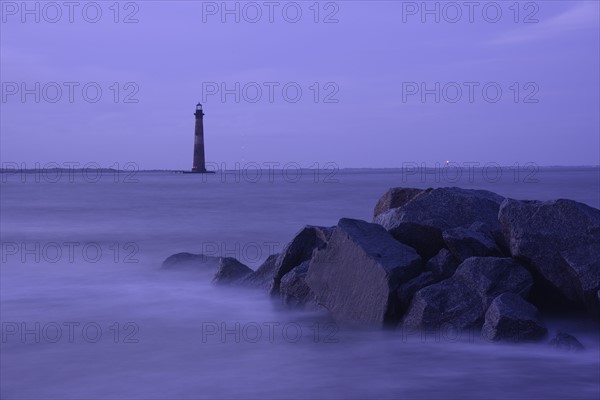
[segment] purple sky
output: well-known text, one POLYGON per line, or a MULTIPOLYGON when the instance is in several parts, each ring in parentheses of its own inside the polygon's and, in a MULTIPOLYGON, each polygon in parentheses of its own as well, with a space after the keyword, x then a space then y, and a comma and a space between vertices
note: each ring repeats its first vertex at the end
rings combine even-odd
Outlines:
MULTIPOLYGON (((427 2, 429 8, 440 7, 439 24, 434 15, 421 14, 422 2, 344 1, 320 3, 319 23, 315 23, 315 1, 298 2, 303 13, 298 23, 287 22, 282 9, 287 3, 287 20, 294 19, 295 8, 287 2, 278 2, 270 24, 268 7, 257 1, 264 15, 256 24, 244 20, 254 18, 256 7, 240 1, 240 22, 236 24, 234 15, 209 14, 222 2, 164 1, 122 2, 117 24, 111 1, 101 3, 102 16, 96 24, 84 20, 81 1, 69 23, 68 8, 62 7, 62 18, 52 24, 56 11, 40 2, 40 23, 35 22, 36 15, 23 14, 21 2, 2 1, 1 50, 2 111, 0 120, 2 161, 23 163, 32 168, 35 163, 94 162, 104 167, 133 161, 142 169, 191 169, 195 103, 204 97, 207 160, 233 168, 236 162, 295 162, 304 167, 332 162, 342 167, 401 167, 403 162, 428 163, 449 161, 509 164, 533 162, 542 165, 598 165, 600 156, 599 7, 597 1, 558 1, 520 2, 517 12, 513 1, 500 1, 501 19, 494 24, 495 10, 491 5, 483 15, 483 2, 473 10, 473 22, 464 1, 457 2, 463 15, 453 24, 457 9, 444 3, 427 2), (206 91, 214 83, 233 89, 240 83, 240 102, 231 94, 223 99, 206 91), (94 104, 83 97, 82 86, 93 81, 102 89, 102 97, 94 104), (439 81, 440 103, 435 103, 435 92, 424 96, 407 92, 424 84, 432 90, 439 81), (294 84, 302 89, 302 98, 294 103, 283 98, 282 87, 290 82, 289 96, 295 96, 294 84), (77 82, 71 104, 66 82, 77 82), (136 104, 122 101, 137 87, 136 104), (275 82, 273 102, 269 101, 268 82, 275 82), (22 99, 21 83, 34 91, 22 99), (503 92, 496 104, 491 102, 498 86, 503 92), (40 103, 35 102, 35 83, 40 83, 40 103), (253 103, 256 86, 262 87, 262 97, 253 103), (56 86, 62 87, 62 96, 53 104, 56 86), (121 22, 132 12, 139 23, 121 22), (120 89, 118 103, 114 102, 115 82, 120 89), (330 14, 338 23, 323 23, 330 14), (472 103, 469 98, 469 84, 473 89, 472 103)), ((94 19, 94 7, 87 7, 87 19, 94 19)))

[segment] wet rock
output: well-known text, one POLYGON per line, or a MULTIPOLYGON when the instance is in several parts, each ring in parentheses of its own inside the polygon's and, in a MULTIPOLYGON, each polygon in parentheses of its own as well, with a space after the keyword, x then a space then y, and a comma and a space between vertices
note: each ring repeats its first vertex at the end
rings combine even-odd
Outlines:
POLYGON ((399 207, 403 205, 414 197, 419 193, 423 192, 423 189, 409 188, 391 188, 379 199, 375 207, 374 212, 374 218, 377 218, 377 216, 391 209, 399 207))
POLYGON ((482 304, 482 312, 485 312, 494 298, 500 294, 506 292, 512 292, 526 299, 533 284, 533 279, 530 273, 518 262, 510 258, 486 257, 472 257, 460 264, 452 278, 461 281, 476 292, 480 296, 482 304))
POLYGON ((441 249, 435 256, 428 260, 425 266, 425 270, 430 271, 436 276, 444 278, 447 278, 453 275, 457 268, 459 264, 449 250, 445 249, 441 249))
POLYGON ((576 304, 584 305, 591 311, 600 309, 597 293, 600 288, 600 210, 588 206, 571 200, 539 201, 521 201, 506 199, 500 207, 499 220, 512 256, 525 261, 536 271, 537 286, 544 290, 536 295, 540 303, 554 297, 557 293, 576 304))
POLYGON ((274 295, 278 294, 282 277, 299 265, 304 262, 310 260, 315 249, 321 249, 325 247, 331 236, 333 228, 314 226, 304 226, 295 236, 285 247, 277 259, 273 276, 270 292, 274 295))
POLYGON ((442 234, 445 244, 456 259, 463 261, 470 257, 503 256, 502 252, 491 235, 468 228, 460 227, 444 231, 442 234))
POLYGON ((375 218, 375 222, 380 224, 386 229, 398 240, 416 249, 425 260, 432 257, 446 246, 441 232, 455 228, 471 226, 474 222, 480 222, 487 225, 493 230, 500 230, 497 218, 499 207, 504 198, 492 192, 480 190, 470 190, 452 187, 448 188, 428 189, 419 193, 400 206, 381 213, 375 218))
POLYGON ((183 252, 185 253, 179 253, 169 256, 162 264, 161 269, 171 270, 197 271, 202 272, 213 273, 217 269, 219 261, 219 257, 207 256, 203 254, 194 254, 183 252))
POLYGON ((520 296, 513 293, 503 293, 494 299, 487 311, 485 315, 485 322, 482 329, 482 337, 495 341, 502 340, 518 342, 529 341, 536 341, 542 339, 547 333, 547 329, 538 318, 538 311, 536 307, 526 301, 520 296))
POLYGON ((257 269, 257 270, 241 278, 238 282, 240 286, 262 289, 269 291, 272 289, 273 281, 277 271, 277 261, 279 257, 279 254, 275 254, 269 256, 257 269))
POLYGON ((254 271, 248 267, 240 262, 236 259, 231 257, 220 257, 218 268, 213 278, 213 283, 218 284, 230 284, 235 282, 254 271))
POLYGON ((572 351, 580 351, 584 349, 584 346, 573 336, 567 333, 563 332, 558 332, 554 338, 548 344, 561 350, 572 351))
POLYGON ((482 325, 485 313, 493 299, 504 292, 511 292, 523 297, 527 296, 533 283, 532 277, 526 269, 510 258, 472 257, 460 264, 454 275, 450 278, 422 289, 416 293, 402 322, 403 326, 414 329, 442 329, 444 325, 450 325, 457 329, 464 329, 482 325))
POLYGON ((464 329, 479 325, 482 318, 482 302, 476 291, 472 289, 459 280, 448 279, 439 283, 423 288, 416 293, 402 322, 403 328, 431 330, 441 330, 450 326, 455 329, 464 329))
POLYGON ((314 294, 306 282, 306 278, 310 261, 305 261, 283 276, 280 287, 280 295, 282 300, 285 304, 294 308, 316 308, 316 300, 314 294))
POLYGON ((311 260, 306 278, 306 282, 315 295, 318 303, 328 309, 337 322, 356 324, 386 324, 399 319, 399 301, 397 297, 397 289, 401 284, 410 280, 422 271, 421 260, 415 250, 397 241, 382 226, 363 221, 345 218, 340 220, 331 237, 329 243, 325 248, 315 252, 311 260))

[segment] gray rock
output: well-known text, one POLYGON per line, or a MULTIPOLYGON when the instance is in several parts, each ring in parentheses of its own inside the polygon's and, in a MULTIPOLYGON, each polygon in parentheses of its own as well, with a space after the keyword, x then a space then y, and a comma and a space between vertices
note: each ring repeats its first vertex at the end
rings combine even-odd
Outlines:
POLYGON ((482 312, 485 312, 494 298, 502 293, 507 292, 515 293, 526 299, 533 284, 533 279, 530 273, 518 262, 510 258, 486 257, 472 257, 460 264, 455 273, 451 279, 460 280, 473 290, 480 296, 482 307, 482 312))
POLYGON ((280 287, 280 295, 283 302, 287 305, 296 308, 305 308, 314 309, 316 305, 316 300, 314 294, 306 282, 306 277, 310 261, 305 261, 283 276, 280 287))
POLYGON ((524 260, 536 271, 536 287, 543 289, 536 296, 541 304, 553 298, 558 294, 576 304, 584 305, 591 311, 598 310, 600 306, 596 292, 600 289, 600 210, 588 206, 571 200, 558 200, 545 202, 535 201, 521 201, 506 199, 500 208, 499 219, 512 256, 524 260))
POLYGON ((375 207, 374 212, 374 218, 383 213, 391 209, 400 207, 410 200, 418 194, 424 191, 423 189, 409 188, 398 188, 390 188, 378 201, 375 207))
POLYGON ((402 315, 409 306, 411 301, 415 294, 417 292, 423 288, 437 283, 443 279, 441 276, 437 276, 430 271, 427 271, 405 283, 401 285, 397 291, 398 298, 400 303, 400 307, 402 311, 402 315))
POLYGON ((304 262, 310 260, 315 249, 321 249, 325 247, 331 236, 333 231, 333 227, 329 228, 316 226, 304 226, 295 236, 285 247, 279 256, 276 262, 275 271, 270 291, 274 295, 278 294, 282 277, 299 265, 304 262))
POLYGON ((548 344, 561 350, 572 351, 580 351, 584 349, 584 346, 573 336, 567 333, 562 332, 558 332, 554 338, 548 344))
POLYGON ((268 291, 272 290, 273 281, 277 271, 277 261, 279 257, 279 254, 275 254, 269 256, 257 269, 257 270, 241 278, 238 282, 241 286, 262 289, 268 291))
POLYGON ((193 254, 183 252, 185 253, 179 253, 169 256, 162 264, 161 269, 170 270, 199 271, 199 272, 214 273, 218 267, 219 257, 208 256, 201 254, 193 254))
POLYGON ((454 275, 450 278, 422 289, 416 293, 402 322, 403 326, 412 329, 443 329, 444 325, 450 325, 456 329, 464 329, 482 325, 485 313, 493 299, 504 292, 511 292, 526 298, 533 282, 532 278, 526 269, 510 258, 473 257, 466 260, 459 266, 454 275))
POLYGON ((429 259, 446 246, 442 236, 443 231, 459 227, 468 227, 477 222, 485 223, 492 230, 500 230, 497 218, 499 207, 504 198, 492 192, 480 190, 470 190, 452 187, 448 188, 429 189, 422 191, 400 206, 379 214, 374 220, 385 228, 399 241, 415 248, 424 259, 429 259))
POLYGON ((538 311, 536 307, 522 299, 522 297, 512 293, 503 293, 494 299, 487 311, 485 315, 485 322, 482 329, 482 337, 495 341, 502 340, 518 342, 541 340, 547 333, 547 329, 538 318, 538 311))
POLYGON ((222 257, 219 261, 219 265, 217 270, 213 278, 213 283, 218 284, 230 284, 235 282, 254 271, 248 267, 240 262, 236 259, 231 257, 222 257))
POLYGON ((490 235, 467 228, 460 227, 444 231, 442 234, 445 244, 456 259, 463 261, 470 257, 503 256, 502 252, 494 240, 490 235))
POLYGON ((453 275, 457 268, 459 264, 449 250, 445 249, 441 249, 435 256, 428 260, 425 266, 425 270, 430 271, 436 276, 443 278, 447 278, 453 275))
POLYGON ((416 293, 402 322, 403 327, 413 329, 435 330, 439 331, 450 327, 459 330, 480 325, 483 313, 481 299, 475 291, 459 280, 448 279, 439 283, 423 288, 416 293))
POLYGON ((337 322, 355 324, 384 324, 398 322, 399 302, 397 296, 398 286, 414 277, 422 271, 421 260, 415 250, 397 241, 384 229, 379 225, 352 219, 341 219, 334 231, 328 244, 325 248, 315 252, 311 260, 306 278, 306 282, 315 295, 318 303, 328 309, 337 322))

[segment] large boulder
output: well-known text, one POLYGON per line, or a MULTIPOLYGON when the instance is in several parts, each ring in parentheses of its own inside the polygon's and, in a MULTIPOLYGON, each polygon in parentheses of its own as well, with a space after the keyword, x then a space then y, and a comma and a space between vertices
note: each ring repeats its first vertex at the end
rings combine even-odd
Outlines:
POLYGON ((425 270, 430 271, 436 276, 443 278, 448 278, 453 275, 457 268, 459 264, 449 250, 445 249, 441 249, 435 256, 428 260, 425 266, 425 270))
POLYGON ((329 310, 336 321, 343 323, 358 324, 376 324, 380 325, 397 322, 400 310, 397 289, 401 284, 410 280, 422 271, 421 260, 415 250, 397 241, 382 226, 363 221, 345 218, 340 220, 331 237, 328 245, 323 249, 316 251, 311 260, 306 278, 306 282, 315 295, 317 302, 329 310))
POLYGON ((306 276, 308 272, 310 261, 306 261, 285 274, 281 280, 280 289, 280 295, 283 303, 294 308, 305 308, 312 309, 316 308, 316 300, 314 294, 306 282, 306 276))
POLYGON ((253 270, 248 267, 240 262, 236 259, 232 257, 220 257, 219 264, 217 270, 213 278, 213 283, 218 284, 230 284, 238 281, 245 276, 253 272, 253 270))
POLYGON ((430 330, 435 330, 439 331, 449 326, 455 329, 462 329, 477 326, 482 318, 482 301, 475 291, 459 280, 448 279, 436 284, 423 288, 416 293, 403 319, 402 324, 404 328, 430 330))
POLYGON ((577 304, 585 304, 589 310, 598 310, 600 306, 597 294, 600 287, 600 210, 588 206, 571 200, 539 201, 521 201, 506 199, 500 207, 499 220, 512 256, 523 260, 533 268, 539 281, 535 284, 542 290, 535 295, 538 302, 543 303, 559 294, 565 299, 577 304))
POLYGON ((472 257, 462 263, 451 278, 423 288, 416 293, 403 320, 403 326, 413 329, 440 329, 446 324, 452 325, 456 329, 462 329, 481 326, 485 313, 493 299, 504 292, 509 292, 517 294, 522 297, 526 297, 533 283, 532 277, 526 269, 510 258, 478 257, 472 257))
POLYGON ((220 257, 209 256, 202 254, 193 254, 185 252, 183 253, 178 253, 170 256, 164 260, 161 266, 161 269, 168 270, 173 270, 194 271, 206 273, 214 273, 218 267, 220 257))
POLYGON ((391 188, 379 199, 375 207, 374 212, 374 218, 377 218, 377 216, 391 209, 400 207, 410 200, 418 194, 424 191, 423 189, 409 188, 391 188))
POLYGON ((280 282, 283 276, 302 263, 311 259, 314 250, 324 248, 327 244, 333 232, 333 228, 314 226, 306 226, 298 232, 292 240, 286 245, 281 253, 277 258, 270 291, 274 295, 278 294, 280 286, 280 282))
POLYGON ((485 312, 494 298, 500 294, 506 292, 517 294, 523 298, 527 298, 533 285, 533 278, 526 268, 516 261, 510 258, 488 257, 472 257, 461 263, 452 278, 461 281, 476 292, 480 296, 482 307, 482 312, 485 312))
POLYGON ((241 278, 238 282, 241 286, 262 289, 268 291, 272 289, 274 278, 277 272, 277 261, 279 257, 279 254, 275 254, 269 256, 255 271, 241 278))
POLYGON ((439 282, 443 279, 441 276, 437 275, 430 271, 425 271, 423 273, 403 284, 398 288, 397 293, 400 305, 400 309, 402 314, 407 310, 414 295, 421 289, 439 282))
POLYGON ((468 227, 476 222, 480 222, 490 227, 491 230, 500 230, 497 219, 499 207, 504 198, 492 192, 481 190, 470 190, 453 187, 423 190, 396 208, 390 209, 377 215, 373 220, 384 227, 399 241, 415 248, 423 258, 428 259, 432 257, 446 246, 442 236, 444 231, 460 227, 468 227))
POLYGON ((502 252, 492 236, 483 232, 479 232, 470 228, 458 227, 443 232, 442 237, 447 247, 457 260, 463 261, 470 257, 503 256, 502 252))
POLYGON ((482 336, 489 340, 496 341, 501 340, 518 342, 527 341, 536 341, 542 339, 547 333, 547 329, 539 319, 537 308, 531 304, 525 301, 522 297, 512 293, 503 293, 494 299, 487 311, 485 315, 485 322, 482 329, 482 336))

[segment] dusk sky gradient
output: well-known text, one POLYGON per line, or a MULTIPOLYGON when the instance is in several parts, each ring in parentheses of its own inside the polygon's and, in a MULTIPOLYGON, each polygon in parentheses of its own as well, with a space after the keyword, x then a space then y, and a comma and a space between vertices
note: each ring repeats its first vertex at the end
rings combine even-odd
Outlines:
MULTIPOLYGON (((298 23, 285 22, 278 7, 270 24, 266 14, 258 23, 236 22, 231 15, 224 24, 220 15, 202 15, 211 2, 191 1, 138 1, 137 23, 113 23, 112 1, 102 2, 102 19, 97 23, 86 22, 76 11, 74 24, 65 15, 58 23, 35 22, 31 16, 24 24, 2 0, 1 51, 2 110, 0 118, 2 162, 34 163, 94 162, 104 167, 133 161, 142 169, 191 169, 195 105, 204 95, 206 159, 233 169, 235 162, 296 162, 303 167, 331 162, 343 167, 401 167, 404 162, 427 163, 428 167, 443 161, 510 164, 534 162, 540 165, 599 165, 600 150, 600 15, 598 1, 536 1, 538 23, 522 22, 529 10, 520 9, 519 22, 515 23, 510 1, 500 3, 504 14, 498 23, 486 22, 478 8, 472 24, 464 14, 457 23, 406 14, 407 1, 337 1, 336 23, 313 22, 312 1, 300 2, 303 15, 298 23), (98 103, 86 102, 77 88, 71 104, 65 90, 57 103, 6 93, 11 82, 43 85, 49 82, 97 82, 104 91, 98 103), (269 103, 267 88, 257 103, 202 93, 210 82, 224 83, 230 88, 252 82, 298 83, 304 92, 297 103, 287 102, 276 87, 274 101, 269 103), (434 96, 402 96, 405 82, 425 83, 432 88, 436 82, 478 82, 473 103, 469 101, 466 87, 459 102, 434 101, 434 96), (110 86, 117 81, 120 87, 131 81, 139 88, 135 103, 114 102, 110 86), (482 98, 481 85, 495 81, 504 91, 496 104, 482 98), (323 102, 329 81, 339 88, 334 103, 323 102), (535 86, 540 90, 532 97, 537 103, 522 102, 535 86), (321 86, 317 104, 311 87, 316 82, 321 86), (515 81, 521 86, 517 103, 513 99, 515 81)), ((321 1, 320 21, 335 8, 321 1)))

